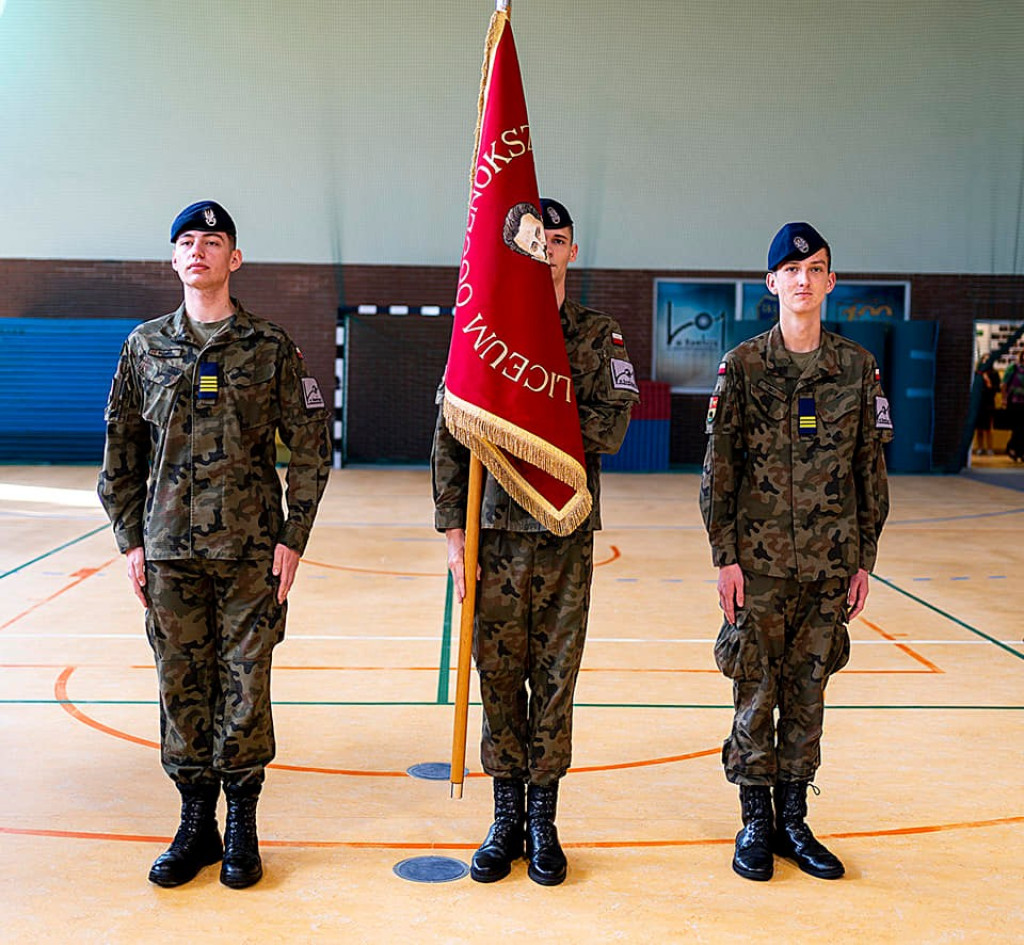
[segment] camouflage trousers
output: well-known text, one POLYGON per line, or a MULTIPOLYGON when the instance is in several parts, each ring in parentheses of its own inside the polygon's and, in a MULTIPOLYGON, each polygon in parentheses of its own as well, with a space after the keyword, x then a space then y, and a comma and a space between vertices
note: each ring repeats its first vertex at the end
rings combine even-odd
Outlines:
POLYGON ((734 718, 731 734, 724 742, 722 758, 728 781, 744 785, 773 785, 777 780, 794 781, 812 780, 819 765, 826 682, 849 660, 850 642, 846 621, 849 578, 835 578, 806 583, 745 573, 744 589, 745 603, 736 616, 736 624, 724 623, 715 645, 715 659, 720 670, 733 680, 734 718))
POLYGON ((272 648, 283 638, 287 605, 276 601, 277 578, 272 575, 272 561, 190 559, 170 561, 147 561, 147 634, 155 656, 159 688, 162 765, 176 784, 216 784, 252 787, 263 783, 264 767, 275 755, 270 688, 272 648))
POLYGON ((484 770, 493 777, 517 779, 539 785, 551 785, 567 773, 571 760, 573 696, 584 649, 593 567, 593 532, 588 530, 562 539, 548 532, 530 533, 483 529, 481 533, 477 614, 474 629, 473 654, 479 676, 483 706, 481 757, 484 770))

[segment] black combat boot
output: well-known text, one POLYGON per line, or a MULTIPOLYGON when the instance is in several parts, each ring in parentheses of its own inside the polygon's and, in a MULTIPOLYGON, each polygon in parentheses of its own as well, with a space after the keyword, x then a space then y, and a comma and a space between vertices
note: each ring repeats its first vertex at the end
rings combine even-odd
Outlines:
POLYGON ((740 785, 741 810, 744 827, 736 836, 735 852, 732 864, 734 871, 745 878, 757 881, 768 881, 773 875, 771 790, 768 786, 752 785, 740 785))
POLYGON ((845 870, 841 861, 816 839, 805 821, 807 810, 806 795, 809 781, 779 782, 775 785, 775 806, 776 816, 775 853, 794 861, 802 871, 821 879, 836 879, 844 875, 845 870))
POLYGON ((561 884, 566 878, 567 862, 559 842, 555 821, 559 783, 544 786, 529 784, 527 791, 526 832, 526 855, 529 861, 528 874, 533 881, 541 885, 550 886, 561 884))
POLYGON ((258 882, 263 875, 262 864, 259 852, 256 819, 256 811, 260 787, 234 788, 226 785, 227 813, 224 856, 220 876, 221 883, 235 889, 246 888, 258 882))
POLYGON ((149 873, 148 880, 162 887, 176 887, 193 879, 202 867, 215 863, 222 858, 223 848, 216 820, 216 809, 220 785, 177 785, 181 798, 181 814, 179 827, 169 848, 155 860, 149 873))
POLYGON ((470 870, 471 878, 478 882, 487 883, 498 881, 509 874, 512 862, 522 856, 524 851, 524 784, 516 779, 493 778, 494 820, 485 839, 472 858, 470 870))

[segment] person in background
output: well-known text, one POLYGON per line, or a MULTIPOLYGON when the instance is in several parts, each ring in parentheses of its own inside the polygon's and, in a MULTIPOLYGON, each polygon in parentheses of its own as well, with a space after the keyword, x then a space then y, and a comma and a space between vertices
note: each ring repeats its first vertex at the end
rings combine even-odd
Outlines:
POLYGON ((1007 412, 1011 434, 1007 446, 1007 455, 1016 462, 1024 462, 1024 344, 1018 350, 1016 361, 1009 366, 1004 373, 1002 381, 1003 402, 1007 412))
POLYGON ((1000 392, 1001 380, 998 372, 990 360, 986 358, 979 363, 975 373, 980 377, 982 385, 982 395, 975 423, 976 443, 975 454, 993 455, 993 429, 997 398, 1000 392))

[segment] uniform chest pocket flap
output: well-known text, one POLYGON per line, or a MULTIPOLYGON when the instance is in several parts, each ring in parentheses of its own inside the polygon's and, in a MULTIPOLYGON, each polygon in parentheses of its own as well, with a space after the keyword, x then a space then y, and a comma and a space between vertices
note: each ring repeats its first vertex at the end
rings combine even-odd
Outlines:
POLYGON ((248 387, 268 383, 274 376, 276 372, 276 364, 271 360, 263 361, 249 361, 241 364, 228 367, 225 372, 225 377, 228 384, 233 387, 248 387))
POLYGON ((179 384, 189 383, 181 380, 189 368, 181 352, 162 350, 155 354, 151 352, 144 354, 139 363, 139 373, 142 379, 141 404, 141 414, 145 420, 157 426, 162 426, 166 423, 176 401, 179 384))
POLYGON ((820 391, 816 399, 816 411, 826 430, 834 434, 856 429, 860 417, 861 398, 859 390, 841 390, 835 389, 830 391, 820 391))
POLYGON ((143 379, 149 384, 155 384, 161 387, 168 388, 176 386, 187 366, 181 356, 173 352, 160 352, 159 355, 148 353, 142 357, 139 369, 143 379))
POLYGON ((280 416, 280 410, 273 383, 276 372, 276 363, 272 360, 253 359, 242 363, 227 366, 224 373, 226 383, 240 426, 244 430, 262 427, 276 422, 280 416))
POLYGON ((758 410, 776 422, 783 422, 789 413, 789 402, 784 392, 769 382, 762 379, 752 386, 751 393, 751 400, 758 410))

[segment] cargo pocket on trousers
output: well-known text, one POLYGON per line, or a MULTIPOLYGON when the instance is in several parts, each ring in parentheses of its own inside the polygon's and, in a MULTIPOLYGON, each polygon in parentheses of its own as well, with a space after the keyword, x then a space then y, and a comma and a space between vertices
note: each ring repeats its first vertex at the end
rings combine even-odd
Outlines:
POLYGON ((849 634, 846 624, 840 624, 833 635, 832 643, 825 668, 826 678, 837 672, 847 665, 850 657, 851 643, 849 634))
POLYGON ((721 672, 727 677, 733 679, 755 679, 760 677, 760 656, 756 642, 749 639, 739 624, 732 624, 725 621, 722 626, 714 647, 714 653, 716 664, 721 672))

